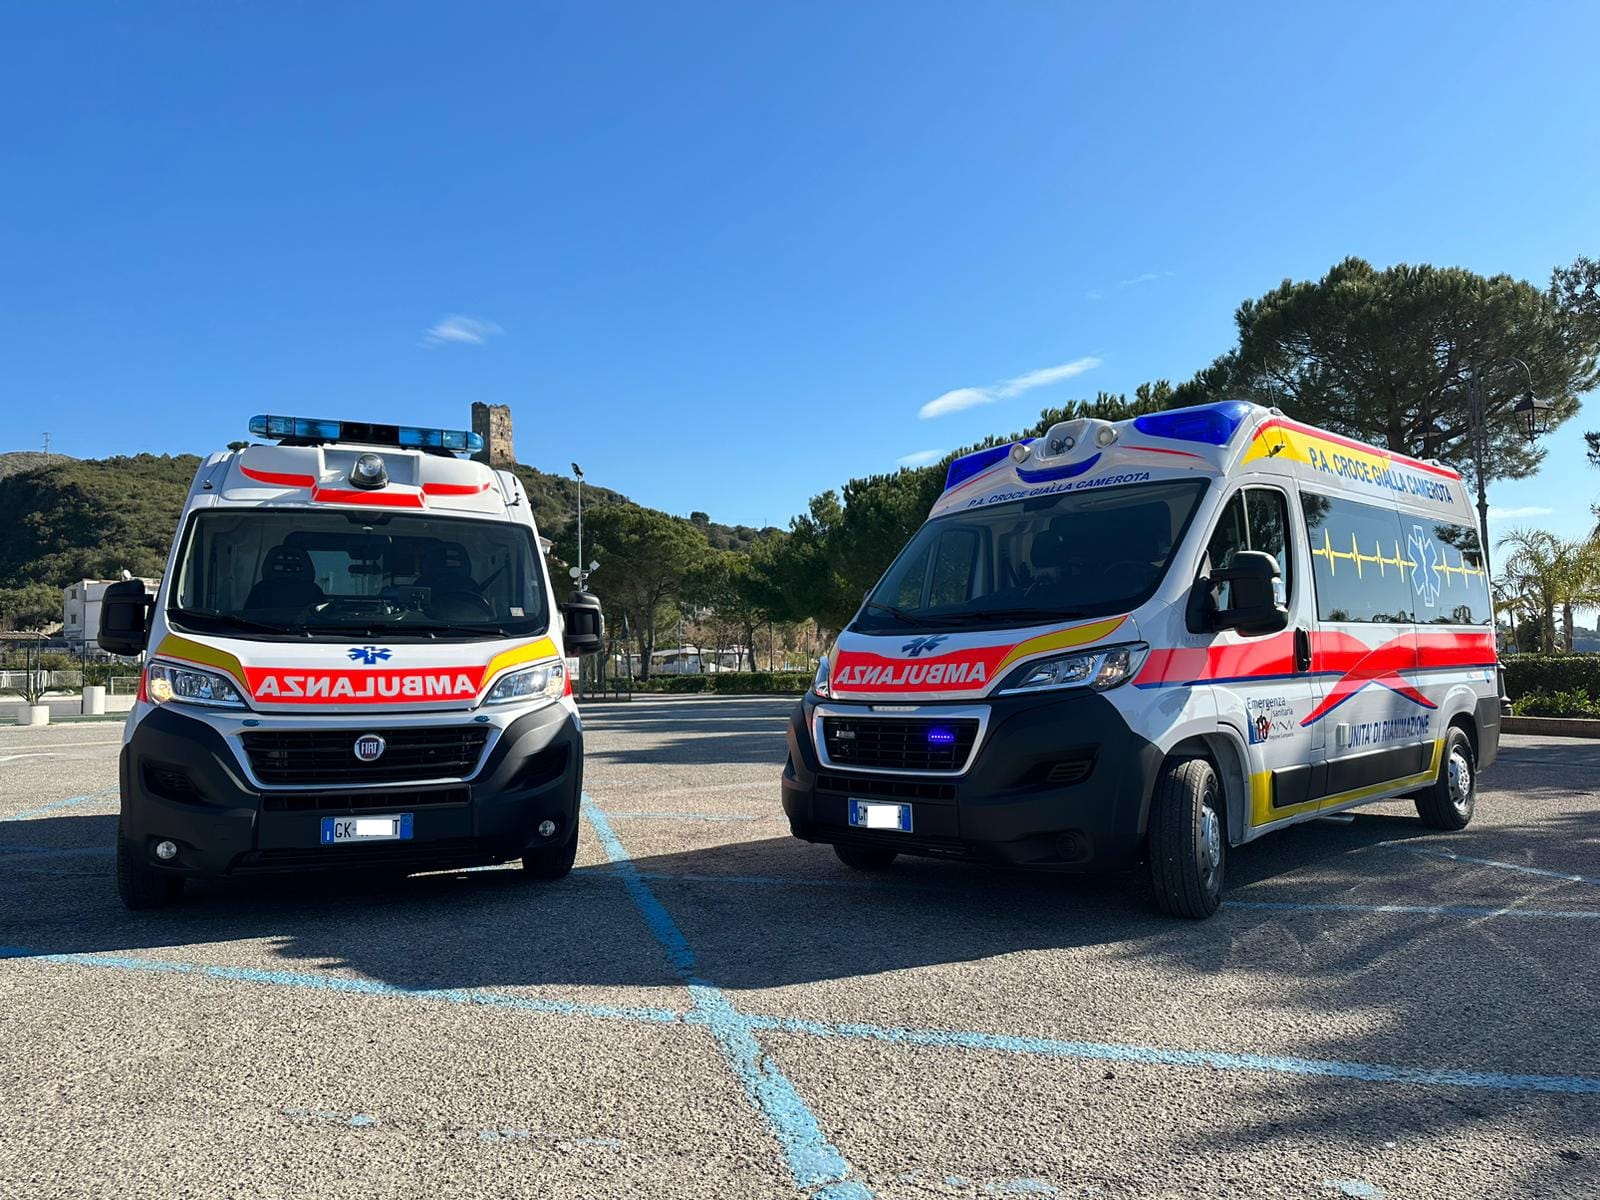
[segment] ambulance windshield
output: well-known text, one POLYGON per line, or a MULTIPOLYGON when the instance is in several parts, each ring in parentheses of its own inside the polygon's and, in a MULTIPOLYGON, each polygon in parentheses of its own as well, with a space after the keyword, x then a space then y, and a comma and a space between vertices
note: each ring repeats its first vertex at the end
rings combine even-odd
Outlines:
POLYGON ((393 638, 479 638, 529 635, 544 632, 550 620, 545 587, 531 531, 512 523, 406 514, 382 514, 262 509, 216 509, 197 513, 185 533, 169 615, 175 624, 202 632, 340 638, 367 631, 393 638))
POLYGON ((901 552, 850 626, 861 633, 914 627, 993 627, 1123 613, 1146 601, 1160 583, 1206 486, 1205 480, 1183 480, 1060 493, 956 512, 925 523, 901 552))

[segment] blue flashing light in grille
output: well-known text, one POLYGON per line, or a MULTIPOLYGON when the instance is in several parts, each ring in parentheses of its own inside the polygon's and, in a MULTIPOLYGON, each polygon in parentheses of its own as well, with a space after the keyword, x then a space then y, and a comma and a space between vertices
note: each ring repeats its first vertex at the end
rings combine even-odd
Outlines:
POLYGON ((1244 401, 1232 400, 1211 404, 1144 415, 1135 418, 1133 423, 1136 431, 1149 436, 1221 446, 1227 444, 1247 416, 1252 406, 1244 401))
POLYGON ((477 452, 483 449, 483 438, 475 432, 418 427, 405 427, 380 423, 346 421, 273 415, 255 415, 249 422, 249 433, 258 437, 311 442, 353 442, 365 444, 390 445, 410 449, 433 449, 457 452, 477 452))
POLYGON ((945 728, 935 727, 927 731, 927 740, 930 744, 939 745, 949 745, 955 742, 955 735, 953 731, 945 728))

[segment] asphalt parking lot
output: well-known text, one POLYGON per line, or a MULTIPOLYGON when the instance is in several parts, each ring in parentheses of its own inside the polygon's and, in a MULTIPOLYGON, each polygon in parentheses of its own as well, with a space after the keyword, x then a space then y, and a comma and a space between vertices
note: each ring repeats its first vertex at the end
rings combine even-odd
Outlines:
POLYGON ((1428 835, 1404 802, 1302 826, 1236 852, 1227 906, 1209 923, 1176 923, 1152 913, 1139 876, 1081 879, 1022 877, 907 859, 880 877, 851 873, 826 850, 790 840, 776 797, 788 701, 684 699, 588 708, 587 805, 578 869, 560 884, 526 883, 515 869, 437 874, 389 884, 303 878, 217 887, 169 912, 127 915, 112 890, 117 723, 0 731, 0 1196, 253 1197, 886 1197, 1591 1197, 1600 1183, 1600 743, 1509 737, 1466 832, 1428 835))

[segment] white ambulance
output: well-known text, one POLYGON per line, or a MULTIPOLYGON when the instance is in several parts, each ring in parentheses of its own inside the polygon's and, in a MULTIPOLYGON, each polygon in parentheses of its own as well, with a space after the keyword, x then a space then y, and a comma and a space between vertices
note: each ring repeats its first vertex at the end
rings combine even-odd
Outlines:
POLYGON ((1460 475, 1439 463, 1412 459, 1300 424, 1264 407, 1233 401, 1109 422, 1084 418, 1056 425, 1044 437, 979 451, 952 462, 943 496, 838 639, 792 719, 782 797, 795 836, 832 845, 845 864, 865 869, 886 867, 899 853, 974 858, 1012 867, 1075 870, 1148 860, 1159 905, 1176 916, 1207 917, 1221 902, 1228 849, 1285 826, 1389 796, 1411 796, 1427 826, 1459 830, 1472 816, 1478 771, 1495 759, 1501 723, 1495 636, 1478 530, 1460 475))
POLYGON ((174 901, 189 878, 323 868, 409 871, 519 859, 535 878, 563 877, 575 858, 582 773, 582 733, 565 657, 598 651, 603 634, 599 604, 584 592, 557 608, 529 501, 515 475, 457 455, 482 449, 470 432, 261 415, 250 422, 251 434, 274 442, 209 456, 192 484, 158 595, 148 599, 139 580, 107 590, 99 643, 116 654, 148 653, 121 749, 117 878, 122 901, 136 910, 174 901))

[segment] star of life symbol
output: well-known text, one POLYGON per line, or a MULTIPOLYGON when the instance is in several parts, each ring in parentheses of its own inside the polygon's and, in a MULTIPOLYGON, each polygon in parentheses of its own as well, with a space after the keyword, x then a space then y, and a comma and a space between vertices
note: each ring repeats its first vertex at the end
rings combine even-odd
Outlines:
POLYGON ((1440 593, 1439 572, 1439 554, 1433 539, 1425 534, 1422 526, 1413 524, 1408 537, 1408 547, 1413 563, 1411 572, 1414 591, 1428 609, 1436 607, 1440 593))
POLYGON ((911 657, 915 657, 925 651, 931 652, 947 639, 949 635, 933 635, 916 638, 902 645, 902 650, 911 657))
POLYGON ((353 661, 361 662, 365 665, 374 665, 381 660, 388 660, 391 656, 391 649, 383 648, 367 645, 367 646, 349 648, 348 657, 353 661))

